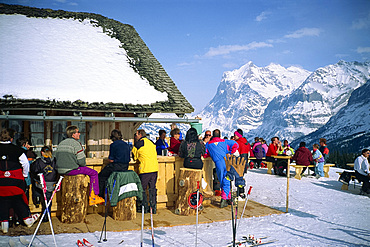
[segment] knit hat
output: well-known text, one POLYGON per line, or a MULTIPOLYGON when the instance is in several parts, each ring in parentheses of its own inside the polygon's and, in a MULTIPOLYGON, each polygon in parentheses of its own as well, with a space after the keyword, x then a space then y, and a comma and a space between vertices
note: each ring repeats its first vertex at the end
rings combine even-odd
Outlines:
POLYGON ((236 136, 240 138, 242 138, 242 136, 239 132, 235 131, 234 134, 234 136, 236 136))

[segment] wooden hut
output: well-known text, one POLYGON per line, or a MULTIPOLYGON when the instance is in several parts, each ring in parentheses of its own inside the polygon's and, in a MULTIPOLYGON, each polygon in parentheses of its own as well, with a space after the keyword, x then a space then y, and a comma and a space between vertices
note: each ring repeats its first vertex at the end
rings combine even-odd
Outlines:
POLYGON ((66 127, 71 124, 78 125, 81 133, 81 142, 85 147, 87 157, 103 157, 107 155, 110 142, 108 138, 112 129, 117 128, 121 130, 125 139, 130 139, 142 122, 198 122, 198 119, 147 119, 153 113, 174 113, 181 117, 195 110, 182 94, 132 26, 95 14, 70 12, 58 10, 42 9, 14 5, 0 4, 0 16, 2 24, 0 27, 2 44, 0 50, 1 61, 0 94, 0 126, 17 129, 17 138, 21 135, 29 138, 37 150, 44 144, 56 146, 63 138, 66 127))
MULTIPOLYGON (((96 14, 34 8, 15 5, 0 4, 0 43, 1 70, 0 85, 0 128, 15 128, 18 137, 24 136, 30 139, 35 151, 40 150, 43 145, 51 145, 55 148, 65 136, 65 128, 70 125, 77 125, 81 134, 80 141, 84 147, 89 165, 100 172, 104 159, 108 155, 110 142, 109 137, 112 129, 120 129, 125 140, 132 139, 137 128, 144 122, 154 122, 199 123, 198 119, 181 118, 186 114, 195 110, 182 94, 132 26, 96 14), (179 117, 170 119, 153 119, 148 117, 153 113, 174 113, 179 117)), ((158 197, 159 207, 174 205, 177 193, 177 185, 174 170, 178 171, 181 164, 175 168, 175 158, 170 156, 168 160, 161 161, 158 197)), ((53 212, 58 204, 53 203, 53 212)))

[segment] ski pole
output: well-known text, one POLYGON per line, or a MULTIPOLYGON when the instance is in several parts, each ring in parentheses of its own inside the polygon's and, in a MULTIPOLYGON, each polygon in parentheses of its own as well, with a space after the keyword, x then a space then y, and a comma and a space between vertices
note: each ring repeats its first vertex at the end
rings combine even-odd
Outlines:
MULTIPOLYGON (((48 208, 50 204, 51 203, 53 198, 57 191, 59 191, 62 179, 63 179, 63 176, 60 176, 59 180, 57 184, 49 201, 46 206, 46 208, 48 208)), ((39 228, 46 213, 46 209, 45 209, 42 216, 36 229, 28 246, 29 247, 31 246, 37 233, 39 228)))
POLYGON ((199 181, 197 181, 197 200, 196 215, 196 233, 195 246, 197 246, 197 238, 198 224, 198 220, 199 204, 199 190, 200 186, 199 185, 199 181))
POLYGON ((143 203, 142 204, 142 214, 141 229, 141 247, 143 247, 143 237, 144 223, 144 211, 145 209, 143 203))
POLYGON ((103 234, 104 228, 106 224, 107 208, 107 181, 105 184, 105 218, 102 229, 99 241, 97 242, 101 243, 102 236, 103 234))
POLYGON ((151 226, 152 240, 152 247, 154 247, 155 246, 154 241, 154 232, 153 221, 152 206, 150 206, 151 221, 151 226))
MULTIPOLYGON (((46 195, 47 190, 46 185, 45 179, 43 173, 39 173, 38 175, 40 179, 43 190, 44 199, 45 201, 45 205, 49 204, 48 203, 46 195)), ((52 223, 51 218, 49 207, 46 207, 50 225, 51 230, 54 242, 56 247, 57 247, 55 236, 52 223)))
POLYGON ((240 219, 238 226, 239 229, 239 226, 244 214, 248 200, 252 189, 252 186, 250 186, 248 191, 245 203, 243 209, 240 219))
POLYGON ((239 207, 238 198, 240 192, 238 191, 240 190, 238 186, 237 189, 235 201, 236 201, 235 210, 235 218, 234 227, 235 235, 235 239, 237 238, 236 234, 238 233, 236 231, 237 223, 238 207, 239 207))
POLYGON ((234 217, 233 201, 233 194, 232 183, 230 180, 230 188, 231 202, 231 206, 232 222, 231 221, 232 225, 233 239, 233 247, 235 247, 235 232, 234 217))
MULTIPOLYGON (((108 188, 106 183, 105 192, 105 217, 102 230, 100 238, 98 242, 101 243, 101 239, 103 234, 103 230, 105 233, 105 238, 102 240, 105 242, 107 241, 106 234, 106 221, 108 212, 107 205, 107 196, 108 190, 107 192, 108 188)), ((110 200, 110 202, 113 195, 114 187, 115 189, 116 180, 114 180, 114 181, 111 193, 110 200)))

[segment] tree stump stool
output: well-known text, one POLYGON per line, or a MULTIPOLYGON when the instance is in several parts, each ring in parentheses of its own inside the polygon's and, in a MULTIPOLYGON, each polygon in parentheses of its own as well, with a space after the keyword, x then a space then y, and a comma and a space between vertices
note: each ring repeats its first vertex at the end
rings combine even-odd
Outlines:
POLYGON ((112 212, 112 217, 114 220, 123 221, 133 220, 136 219, 136 198, 135 196, 133 197, 125 198, 117 203, 117 206, 113 207, 112 208, 113 214, 112 212))
MULTIPOLYGON (((179 185, 178 198, 176 202, 175 209, 175 213, 179 215, 196 215, 196 209, 193 209, 189 207, 188 200, 189 195, 197 190, 197 182, 201 183, 203 170, 201 170, 184 168, 180 168, 179 180, 178 181, 179 185)), ((201 189, 200 187, 200 191, 201 193, 201 189)), ((199 213, 201 212, 200 210, 199 213)))
POLYGON ((62 196, 61 205, 61 223, 79 223, 84 222, 86 215, 88 203, 89 191, 89 184, 90 178, 86 175, 77 175, 73 176, 64 176, 61 187, 61 198, 62 196))

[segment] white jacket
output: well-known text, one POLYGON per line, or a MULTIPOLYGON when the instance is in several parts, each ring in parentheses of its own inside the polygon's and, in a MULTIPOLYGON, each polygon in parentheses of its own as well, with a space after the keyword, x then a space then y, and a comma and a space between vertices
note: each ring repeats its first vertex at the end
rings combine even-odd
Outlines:
POLYGON ((368 176, 369 172, 369 163, 367 158, 362 155, 358 156, 360 157, 357 157, 354 163, 354 170, 365 176, 368 176))

